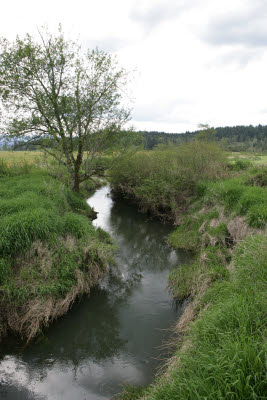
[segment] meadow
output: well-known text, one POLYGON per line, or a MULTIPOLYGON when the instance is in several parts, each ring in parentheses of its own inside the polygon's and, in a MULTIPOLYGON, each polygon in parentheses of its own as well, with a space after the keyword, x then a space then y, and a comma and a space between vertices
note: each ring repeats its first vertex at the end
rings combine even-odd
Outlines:
POLYGON ((18 164, 22 164, 26 163, 31 165, 40 162, 43 156, 43 153, 39 151, 0 151, 0 160, 8 165, 18 164))

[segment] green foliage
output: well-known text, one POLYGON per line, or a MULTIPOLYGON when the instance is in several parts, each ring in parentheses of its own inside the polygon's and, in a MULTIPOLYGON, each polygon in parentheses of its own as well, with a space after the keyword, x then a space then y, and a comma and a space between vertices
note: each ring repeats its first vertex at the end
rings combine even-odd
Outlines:
POLYGON ((226 240, 229 235, 229 233, 227 227, 225 223, 221 223, 214 227, 209 226, 205 231, 208 236, 214 238, 216 245, 221 246, 225 246, 226 240))
POLYGON ((267 222, 267 207, 266 203, 261 203, 263 204, 258 204, 251 206, 248 212, 248 221, 250 225, 251 226, 257 228, 263 228, 266 226, 267 222))
POLYGON ((71 209, 75 212, 86 215, 89 217, 91 217, 93 215, 92 211, 89 206, 84 200, 84 199, 81 195, 77 194, 66 188, 65 191, 66 198, 69 205, 71 209))
POLYGON ((0 253, 7 255, 14 254, 28 250, 32 243, 36 240, 45 240, 49 239, 54 235, 61 232, 60 217, 54 212, 50 210, 46 210, 42 208, 37 208, 39 209, 21 211, 7 216, 1 219, 0 224, 0 253))
POLYGON ((48 176, 45 172, 37 171, 31 174, 0 178, 0 253, 2 257, 0 261, 0 280, 2 300, 19 304, 35 297, 44 297, 52 295, 59 297, 65 296, 77 282, 77 270, 85 272, 99 268, 104 270, 107 262, 112 261, 113 245, 107 233, 95 228, 88 217, 94 213, 83 198, 72 192, 60 182, 48 176))
POLYGON ((186 207, 193 196, 200 192, 204 194, 204 181, 208 179, 216 179, 225 175, 225 157, 222 151, 215 143, 194 142, 188 144, 162 151, 146 152, 139 152, 126 162, 120 163, 117 166, 112 172, 112 187, 115 192, 121 193, 138 201, 142 209, 151 211, 159 215, 175 219, 177 211, 186 207), (202 183, 202 188, 200 188, 200 180, 202 183))
POLYGON ((217 203, 225 207, 226 212, 230 212, 236 215, 241 215, 246 216, 249 225, 253 227, 263 228, 267 222, 267 191, 265 187, 253 186, 248 186, 242 178, 237 177, 214 183, 208 183, 205 195, 205 200, 211 204, 217 203))
POLYGON ((192 225, 190 226, 183 225, 175 229, 170 235, 168 240, 169 244, 173 247, 190 251, 197 251, 201 244, 201 241, 198 229, 199 229, 199 224, 197 221, 196 223, 192 223, 192 225))
POLYGON ((184 265, 184 264, 179 265, 179 267, 175 269, 170 273, 169 278, 169 287, 174 298, 177 299, 182 300, 190 296, 192 293, 193 288, 195 284, 196 276, 197 272, 199 269, 198 261, 193 263, 184 265))
POLYGON ((0 91, 1 105, 8 113, 3 113, 2 124, 3 128, 2 133, 13 138, 18 138, 21 145, 39 146, 55 158, 68 176, 74 190, 79 193, 79 186, 82 181, 98 174, 103 175, 104 164, 99 163, 99 155, 115 152, 115 160, 120 156, 124 156, 132 145, 136 145, 136 133, 122 130, 123 126, 129 121, 130 110, 122 105, 128 76, 127 71, 120 67, 116 58, 97 48, 91 51, 83 52, 82 47, 77 43, 66 39, 60 27, 55 35, 42 28, 40 34, 39 40, 28 34, 22 39, 18 37, 13 43, 4 38, 0 39, 0 91), (82 162, 85 157, 87 162, 82 162))
POLYGON ((250 184, 255 185, 253 186, 267 187, 267 167, 263 167, 255 171, 257 172, 247 180, 247 183, 250 184))
POLYGON ((213 233, 216 235, 219 233, 225 234, 225 226, 221 227, 207 229, 208 224, 211 219, 218 218, 219 214, 216 208, 215 208, 208 209, 204 212, 199 212, 198 208, 183 216, 183 223, 172 232, 169 236, 168 241, 171 246, 178 249, 182 249, 195 252, 199 251, 203 242, 204 232, 208 231, 213 233), (200 228, 203 226, 203 229, 200 228), (217 233, 216 228, 218 231, 217 233))
MULTIPOLYGON (((216 133, 210 136, 215 136, 215 140, 229 150, 237 152, 244 151, 248 151, 252 152, 259 151, 267 151, 267 126, 260 125, 256 126, 248 125, 250 126, 216 127, 215 132, 216 133)), ((167 145, 171 143, 174 146, 194 140, 197 137, 204 131, 199 130, 198 131, 182 133, 171 133, 152 131, 147 131, 143 132, 144 140, 144 148, 147 150, 155 149, 156 146, 161 145, 167 145)), ((212 129, 205 125, 201 127, 205 129, 212 129)))
POLYGON ((92 236, 96 236, 95 231, 92 225, 84 216, 73 213, 66 213, 62 219, 62 222, 63 234, 67 234, 68 233, 74 237, 78 239, 80 239, 88 236, 88 235, 92 236))
POLYGON ((238 159, 233 163, 229 164, 229 168, 234 171, 240 171, 245 170, 251 167, 252 165, 251 161, 250 160, 242 159, 238 159))
POLYGON ((17 163, 10 165, 7 162, 0 158, 0 178, 3 177, 13 176, 18 175, 25 174, 29 174, 34 167, 28 162, 24 160, 23 162, 17 163))
POLYGON ((10 279, 11 273, 11 269, 10 260, 7 258, 1 258, 0 261, 0 285, 1 285, 6 281, 10 279))
POLYGON ((196 136, 196 139, 202 141, 212 141, 216 140, 216 130, 212 127, 211 127, 207 124, 199 124, 200 131, 199 132, 196 136))
POLYGON ((173 247, 193 251, 196 255, 194 262, 188 265, 180 265, 172 271, 169 277, 169 288, 175 298, 179 300, 190 298, 194 303, 194 322, 187 326, 186 333, 166 375, 157 378, 155 383, 136 398, 149 400, 190 399, 230 399, 263 399, 265 394, 265 358, 263 345, 266 334, 265 316, 266 302, 263 295, 266 291, 267 251, 267 235, 253 235, 241 241, 234 229, 249 231, 245 221, 252 227, 265 228, 267 220, 267 191, 263 184, 255 185, 253 179, 260 171, 246 163, 238 163, 231 173, 220 175, 217 170, 202 172, 203 165, 194 155, 191 146, 191 159, 187 164, 178 159, 179 148, 137 154, 130 165, 116 172, 113 183, 116 189, 133 198, 154 212, 163 211, 150 205, 155 199, 167 213, 177 216, 179 225, 169 237, 169 242, 173 247), (240 226, 233 226, 235 216, 245 216, 236 219, 240 226), (182 168, 186 165, 192 168, 189 174, 182 168), (163 167, 167 158, 169 171, 163 167), (254 186, 247 185, 250 181, 254 186))
POLYGON ((213 284, 202 298, 202 304, 208 306, 207 310, 202 312, 201 317, 191 324, 186 340, 185 345, 178 348, 176 358, 167 376, 159 377, 154 385, 145 391, 145 399, 150 400, 159 400, 178 399, 185 400, 203 399, 207 398, 212 400, 225 399, 233 400, 238 399, 264 399, 266 391, 266 385, 264 339, 266 332, 266 300, 262 294, 266 292, 267 270, 267 235, 256 235, 247 238, 236 247, 233 254, 233 274, 230 281, 222 279, 213 284))
POLYGON ((8 176, 10 171, 9 170, 9 169, 6 163, 1 159, 0 160, 0 177, 4 176, 8 176))

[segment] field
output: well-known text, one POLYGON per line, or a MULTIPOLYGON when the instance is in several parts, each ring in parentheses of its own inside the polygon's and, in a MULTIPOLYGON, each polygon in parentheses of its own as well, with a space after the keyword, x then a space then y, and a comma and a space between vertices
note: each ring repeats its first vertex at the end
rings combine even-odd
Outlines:
POLYGON ((43 157, 43 153, 38 151, 0 151, 0 160, 2 160, 9 165, 16 164, 21 164, 26 163, 31 164, 35 164, 41 161, 42 157, 43 157))
POLYGON ((233 152, 228 155, 228 158, 234 160, 247 160, 257 165, 267 165, 267 155, 262 153, 258 153, 254 154, 254 153, 243 152, 237 153, 239 152, 233 152))

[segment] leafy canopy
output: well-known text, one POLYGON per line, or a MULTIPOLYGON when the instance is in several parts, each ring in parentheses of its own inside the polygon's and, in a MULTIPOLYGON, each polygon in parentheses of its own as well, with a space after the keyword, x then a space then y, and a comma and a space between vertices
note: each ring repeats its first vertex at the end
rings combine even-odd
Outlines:
POLYGON ((36 40, 28 34, 23 40, 18 37, 12 44, 5 39, 0 40, 0 97, 2 101, 3 114, 1 126, 1 133, 13 138, 18 138, 30 144, 36 144, 44 148, 60 162, 65 165, 72 179, 74 189, 78 191, 80 182, 98 173, 96 160, 106 151, 112 147, 117 156, 126 153, 129 146, 136 138, 135 134, 122 130, 130 116, 129 108, 122 106, 124 88, 127 83, 128 72, 120 67, 116 58, 99 49, 91 50, 84 54, 77 43, 66 39, 60 27, 57 35, 52 35, 46 29, 39 33, 39 40, 36 40), (86 162, 82 161, 86 155, 86 162))

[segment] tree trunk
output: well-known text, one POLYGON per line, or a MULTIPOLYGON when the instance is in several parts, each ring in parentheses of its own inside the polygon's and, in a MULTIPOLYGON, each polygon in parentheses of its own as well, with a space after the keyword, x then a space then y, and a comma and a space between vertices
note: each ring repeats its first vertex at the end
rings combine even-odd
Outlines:
POLYGON ((77 193, 79 193, 80 185, 80 179, 79 172, 75 171, 73 181, 73 185, 72 189, 77 193))

